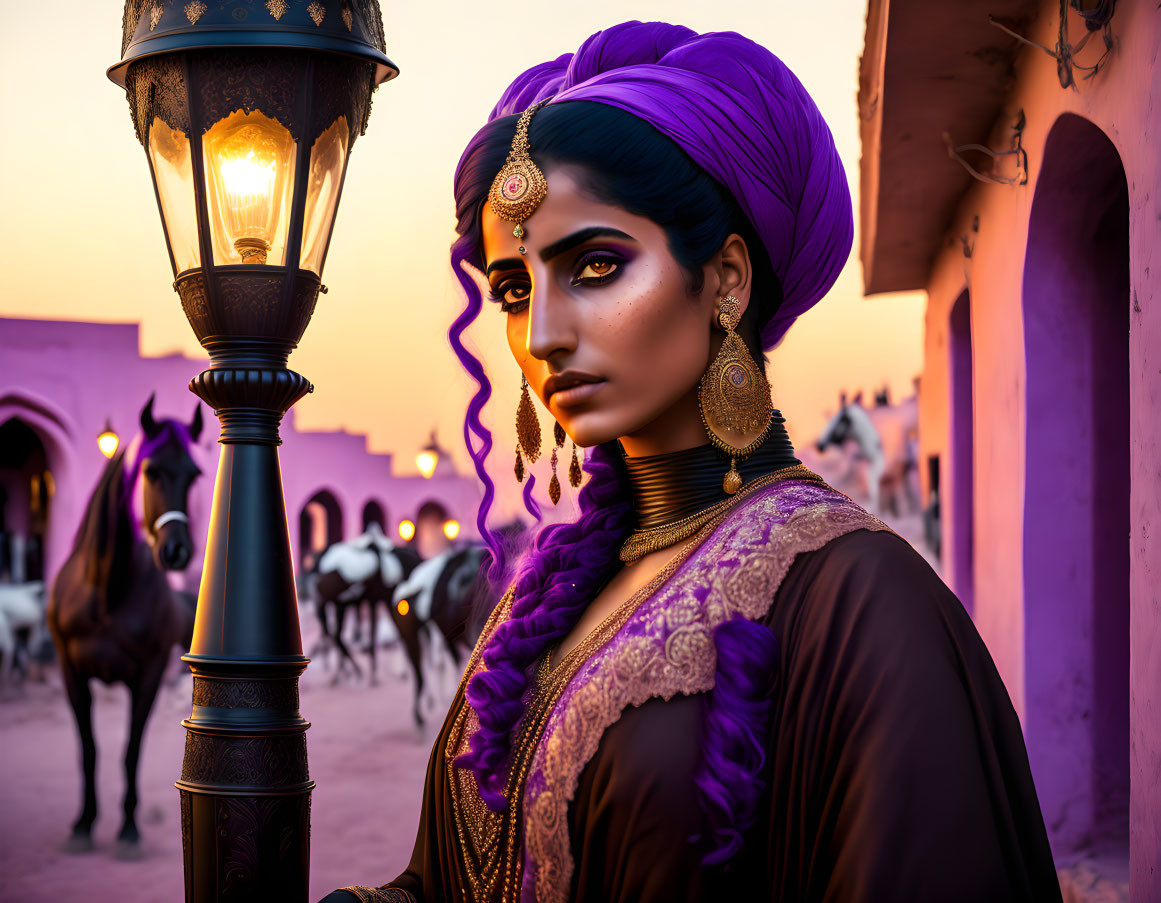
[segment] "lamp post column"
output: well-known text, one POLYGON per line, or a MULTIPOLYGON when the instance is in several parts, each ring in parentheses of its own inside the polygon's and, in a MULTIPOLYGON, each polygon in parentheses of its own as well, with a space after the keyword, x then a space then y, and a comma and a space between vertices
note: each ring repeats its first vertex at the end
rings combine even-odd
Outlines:
POLYGON ((180 781, 187 901, 306 900, 309 872, 309 806, 313 782, 309 778, 305 732, 309 725, 299 712, 298 679, 309 661, 302 654, 291 555, 277 451, 279 422, 287 409, 311 388, 303 377, 285 367, 285 355, 243 341, 243 348, 211 348, 212 366, 193 380, 190 388, 216 411, 221 423, 221 451, 193 642, 184 660, 194 673, 193 708, 183 725, 188 733, 180 781))

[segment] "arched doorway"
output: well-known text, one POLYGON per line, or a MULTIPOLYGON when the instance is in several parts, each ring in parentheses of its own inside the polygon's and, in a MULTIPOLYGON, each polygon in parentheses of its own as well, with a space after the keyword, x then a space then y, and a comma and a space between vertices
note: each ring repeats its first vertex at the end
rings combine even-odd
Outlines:
POLYGON ((435 556, 449 547, 451 543, 444 531, 444 525, 449 521, 450 516, 445 506, 437 501, 431 500, 426 502, 419 508, 415 520, 415 532, 414 545, 420 556, 426 559, 435 556))
POLYGON ((0 424, 0 582, 19 583, 45 579, 45 555, 51 505, 55 484, 45 447, 37 433, 21 419, 13 417, 0 424))
POLYGON ((1125 172, 1115 147, 1096 125, 1067 113, 1059 118, 1048 137, 1032 206, 1023 282, 1026 371, 1025 503, 1023 537, 1026 721, 1027 744, 1046 823, 1058 854, 1105 841, 1127 846, 1129 771, 1129 351, 1128 192, 1125 172))
POLYGON ((378 500, 372 499, 367 501, 363 508, 362 517, 362 525, 364 533, 372 523, 377 524, 384 533, 388 533, 386 512, 384 507, 378 500))
POLYGON ((953 589, 969 613, 974 611, 974 423, 972 339, 969 292, 965 289, 953 305, 949 320, 950 398, 951 402, 950 439, 952 473, 951 506, 952 513, 950 559, 953 589))
POLYGON ((321 552, 334 543, 343 540, 343 520, 342 509, 333 493, 325 489, 320 489, 304 505, 299 516, 299 550, 301 571, 305 573, 311 570, 321 552))

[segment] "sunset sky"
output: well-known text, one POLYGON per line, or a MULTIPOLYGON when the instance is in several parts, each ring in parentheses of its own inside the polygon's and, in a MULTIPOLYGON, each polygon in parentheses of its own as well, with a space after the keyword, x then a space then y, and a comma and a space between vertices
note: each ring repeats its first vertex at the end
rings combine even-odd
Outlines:
MULTIPOLYGON (((373 450, 395 451, 400 472, 414 472, 414 454, 433 427, 463 465, 461 419, 471 386, 447 344, 444 332, 463 302, 446 261, 453 233, 451 178, 457 158, 508 82, 524 68, 576 48, 592 31, 628 19, 666 19, 701 31, 736 30, 769 47, 791 67, 811 92, 835 134, 854 197, 858 195, 857 67, 864 33, 865 0, 817 0, 813 3, 592 0, 583 4, 447 2, 389 2, 382 2, 388 53, 403 73, 378 91, 368 131, 355 145, 324 276, 328 289, 290 365, 313 380, 317 391, 296 406, 299 428, 365 431, 373 450)), ((136 139, 123 93, 103 73, 120 55, 121 0, 60 0, 52 5, 1 0, 5 13, 0 58, 0 111, 4 124, 0 155, 0 264, 3 269, 0 316, 142 322, 142 353, 201 353, 171 287, 172 278, 144 153, 136 139)), ((813 440, 842 388, 867 390, 888 381, 896 398, 906 395, 921 364, 922 295, 862 297, 857 248, 831 294, 799 321, 772 357, 770 375, 776 399, 798 444, 813 440)), ((501 314, 487 309, 473 336, 497 388, 489 416, 498 428, 497 474, 510 470, 519 377, 503 340, 501 314)))

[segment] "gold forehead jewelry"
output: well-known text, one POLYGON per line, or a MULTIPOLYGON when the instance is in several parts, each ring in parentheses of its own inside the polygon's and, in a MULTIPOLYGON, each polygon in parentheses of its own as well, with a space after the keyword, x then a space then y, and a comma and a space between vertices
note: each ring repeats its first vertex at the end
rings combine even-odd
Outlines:
MULTIPOLYGON (((490 207, 494 214, 503 220, 515 223, 513 234, 518 240, 524 236, 523 222, 532 215, 546 197, 547 191, 546 178, 528 154, 528 127, 533 114, 548 103, 551 98, 547 98, 532 105, 521 114, 506 163, 494 179, 489 194, 490 207)), ((525 248, 521 245, 519 253, 525 254, 525 248)))

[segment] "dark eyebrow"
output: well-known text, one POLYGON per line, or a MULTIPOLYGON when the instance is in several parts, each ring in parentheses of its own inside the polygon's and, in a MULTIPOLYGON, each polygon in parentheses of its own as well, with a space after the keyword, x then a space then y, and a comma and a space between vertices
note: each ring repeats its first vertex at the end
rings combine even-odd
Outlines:
POLYGON ((633 237, 624 232, 614 228, 597 226, 582 229, 549 245, 542 250, 539 255, 542 261, 546 262, 559 255, 585 242, 598 237, 611 237, 634 241, 633 237))
POLYGON ((487 267, 485 275, 490 276, 493 271, 499 269, 523 268, 523 260, 520 258, 507 258, 491 262, 487 267))
MULTIPOLYGON (((546 262, 557 256, 594 238, 601 237, 612 237, 631 241, 635 241, 632 236, 620 230, 610 227, 598 227, 582 229, 551 244, 542 250, 539 255, 542 261, 546 262)), ((492 272, 498 269, 516 269, 523 268, 524 263, 521 258, 507 258, 492 262, 487 267, 485 275, 490 276, 492 272)))

